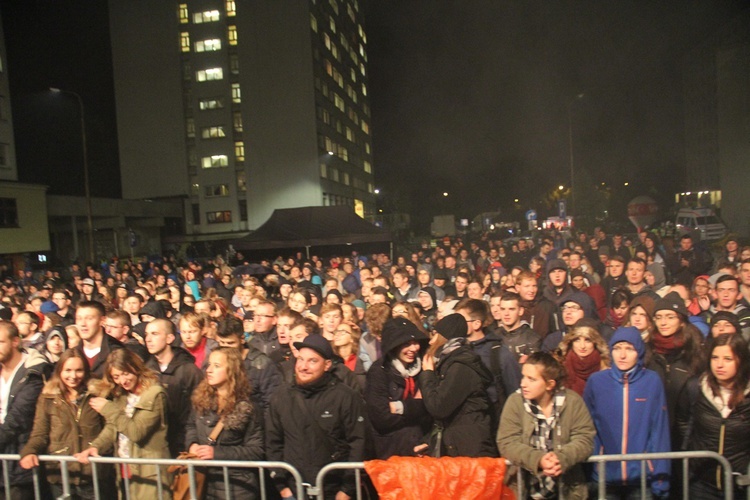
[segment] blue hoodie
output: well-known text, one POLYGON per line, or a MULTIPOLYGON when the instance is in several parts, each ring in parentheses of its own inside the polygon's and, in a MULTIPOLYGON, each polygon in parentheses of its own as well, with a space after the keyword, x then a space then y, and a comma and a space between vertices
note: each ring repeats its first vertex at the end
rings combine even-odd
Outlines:
MULTIPOLYGON (((634 327, 621 327, 615 331, 609 343, 610 351, 618 342, 628 342, 638 351, 638 360, 633 368, 626 372, 619 371, 613 360, 612 368, 591 375, 585 386, 584 399, 596 427, 594 455, 667 452, 671 451, 669 421, 663 383, 657 373, 644 368, 645 346, 638 329, 634 327)), ((608 484, 638 486, 640 482, 640 461, 627 462, 608 462, 606 466, 606 479, 608 484)), ((667 459, 647 462, 648 477, 653 495, 659 497, 667 495, 669 490, 670 463, 667 459)), ((598 471, 594 468, 593 480, 598 481, 598 471)))

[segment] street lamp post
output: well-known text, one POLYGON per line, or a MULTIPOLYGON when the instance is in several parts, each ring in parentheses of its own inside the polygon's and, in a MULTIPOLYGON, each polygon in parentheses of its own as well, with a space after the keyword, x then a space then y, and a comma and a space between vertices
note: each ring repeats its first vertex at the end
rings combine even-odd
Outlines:
POLYGON ((84 183, 86 207, 88 242, 88 256, 89 262, 94 263, 95 254, 94 253, 94 234, 92 208, 92 202, 90 190, 88 157, 87 152, 87 137, 85 123, 84 105, 83 100, 79 94, 75 92, 52 87, 50 87, 50 91, 54 93, 65 94, 69 94, 76 98, 79 108, 81 128, 84 175, 84 183))
POLYGON ((584 93, 580 93, 570 100, 567 107, 568 121, 569 156, 570 178, 571 215, 575 215, 575 206, 574 161, 573 134, 573 129, 572 110, 574 103, 584 97, 584 93))

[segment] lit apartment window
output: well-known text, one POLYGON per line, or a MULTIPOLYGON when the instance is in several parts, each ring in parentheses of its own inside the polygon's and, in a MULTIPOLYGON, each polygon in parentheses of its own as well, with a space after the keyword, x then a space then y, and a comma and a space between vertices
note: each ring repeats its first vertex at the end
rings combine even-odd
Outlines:
POLYGON ((187 4, 179 4, 179 20, 181 24, 187 24, 189 21, 189 16, 187 4))
POLYGON ((354 10, 352 9, 351 5, 347 4, 347 13, 353 23, 356 22, 354 10))
POLYGON ((241 95, 240 84, 238 83, 232 83, 231 87, 232 101, 234 103, 240 103, 241 101, 241 95))
POLYGON ((333 94, 334 100, 334 104, 337 108, 343 112, 344 110, 345 112, 345 106, 344 101, 338 94, 334 93, 333 94))
POLYGON ((339 8, 338 1, 336 0, 329 0, 329 3, 334 11, 338 16, 339 13, 339 8))
POLYGON ((329 35, 326 33, 324 33, 323 36, 324 45, 330 50, 331 46, 331 41, 329 35))
POLYGON ((330 61, 326 59, 324 62, 326 72, 329 76, 333 76, 333 69, 332 65, 330 61))
POLYGON ((343 134, 343 126, 342 121, 337 119, 336 122, 336 129, 339 134, 343 134))
POLYGON ((367 183, 367 190, 369 193, 373 193, 374 192, 374 188, 372 183, 367 183))
POLYGON ((353 4, 356 11, 359 12, 359 7, 358 0, 353 0, 353 4))
POLYGON ((231 25, 229 26, 228 27, 228 41, 229 45, 233 46, 237 45, 238 41, 237 29, 235 25, 231 25))
POLYGON ((334 69, 334 73, 333 77, 340 87, 343 88, 344 86, 344 81, 343 77, 338 71, 334 69))
POLYGON ((193 118, 187 118, 186 121, 186 133, 188 138, 194 138, 195 136, 195 123, 193 118))
POLYGON ((201 70, 196 73, 196 80, 200 82, 208 81, 221 80, 223 79, 223 69, 219 67, 220 68, 210 68, 205 70, 201 70))
POLYGON ((363 120, 361 122, 361 127, 362 131, 369 135, 369 126, 367 122, 363 120))
POLYGON ((346 126, 345 129, 345 134, 348 141, 353 142, 355 141, 353 132, 350 127, 346 126))
POLYGON ((340 55, 339 50, 336 44, 332 42, 331 43, 331 48, 330 46, 331 54, 337 59, 335 60, 340 61, 340 55))
POLYGON ((325 124, 330 125, 330 113, 326 110, 324 109, 322 112, 322 120, 325 124))
POLYGON ((180 35, 180 43, 181 51, 184 52, 190 52, 190 37, 188 32, 181 32, 180 35))
POLYGON ((369 143, 365 142, 365 150, 366 154, 371 154, 371 147, 369 143))
POLYGON ((210 156, 201 158, 201 165, 203 169, 215 168, 228 167, 228 159, 227 155, 214 155, 210 156))
POLYGON ((213 126, 211 127, 205 127, 201 128, 201 136, 203 139, 220 138, 226 137, 225 130, 223 126, 213 126))
POLYGON ((230 223, 232 220, 231 215, 231 211, 217 211, 213 212, 206 212, 206 220, 208 224, 223 223, 230 223))
POLYGON ((205 11, 193 14, 193 20, 195 24, 199 24, 218 21, 220 18, 220 14, 218 10, 213 10, 209 11, 205 11))
POLYGON ((354 82, 356 83, 357 80, 356 71, 354 68, 350 68, 350 79, 354 82))
POLYGON ((340 43, 345 50, 348 50, 349 48, 349 44, 347 39, 344 33, 342 33, 344 32, 340 33, 340 43))
POLYGON ((335 182, 339 182, 339 170, 333 167, 329 168, 330 179, 335 182))
POLYGON ((365 160, 364 163, 364 171, 369 174, 370 173, 372 173, 372 169, 371 164, 369 161, 365 160))
POLYGON ((241 112, 237 111, 233 112, 233 125, 234 131, 239 133, 243 132, 243 123, 242 116, 241 112))
POLYGON ((366 84, 362 83, 361 88, 363 96, 367 96, 367 88, 366 84))
POLYGON ((367 43, 367 38, 365 32, 362 27, 362 26, 358 24, 358 32, 360 36, 364 43, 367 43))
POLYGON ((199 101, 199 109, 201 110, 220 109, 224 107, 224 102, 223 98, 210 98, 208 99, 203 99, 199 101))
POLYGON ((350 178, 349 174, 345 172, 343 175, 342 180, 343 184, 348 185, 346 186, 350 185, 350 178))
POLYGON ((247 191, 247 187, 246 172, 243 170, 239 171, 238 171, 236 176, 237 180, 237 187, 239 192, 245 192, 247 191))
POLYGON ((332 154, 335 152, 336 146, 331 140, 330 138, 326 137, 325 136, 324 143, 324 148, 328 154, 332 154))
POLYGON ((234 0, 226 0, 225 4, 227 16, 230 17, 236 16, 236 5, 234 0))
POLYGON ((366 72, 365 67, 363 63, 359 63, 359 65, 360 73, 363 75, 361 76, 366 76, 366 72))
POLYGON ((318 28, 317 19, 313 13, 310 13, 310 21, 311 29, 315 32, 317 33, 318 32, 318 28))
POLYGON ((363 103, 362 106, 363 111, 365 115, 369 117, 370 115, 370 109, 367 103, 363 103))
POLYGON ((221 39, 206 39, 208 40, 203 40, 195 42, 195 51, 200 52, 217 51, 221 49, 221 39))
POLYGON ((321 163, 320 166, 320 177, 323 178, 327 178, 327 165, 323 163, 321 163))
POLYGON ((230 54, 230 72, 235 75, 239 74, 239 58, 237 54, 230 54))
POLYGON ((237 162, 244 162, 245 158, 245 150, 244 141, 236 141, 235 144, 235 158, 237 162))
POLYGON ((331 16, 329 16, 329 24, 331 32, 335 34, 336 32, 336 26, 335 19, 331 16))
POLYGON ((210 185, 204 187, 204 197, 208 198, 219 197, 224 197, 229 195, 229 186, 226 184, 221 184, 217 185, 210 185))
POLYGON ((15 228, 19 227, 17 204, 16 198, 0 198, 0 227, 7 228, 15 228))
POLYGON ((343 147, 344 146, 339 146, 338 151, 338 156, 345 161, 349 160, 347 148, 343 147))
POLYGON ((325 97, 329 97, 329 89, 327 84, 326 83, 322 83, 321 86, 321 92, 325 97))

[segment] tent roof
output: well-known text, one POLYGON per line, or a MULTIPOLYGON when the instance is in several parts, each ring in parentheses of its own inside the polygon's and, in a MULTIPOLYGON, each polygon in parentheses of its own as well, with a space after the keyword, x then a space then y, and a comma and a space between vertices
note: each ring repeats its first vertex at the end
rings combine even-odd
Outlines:
POLYGON ((253 233, 243 238, 234 241, 233 246, 239 250, 260 250, 265 249, 336 245, 391 241, 390 233, 379 228, 361 218, 354 213, 350 206, 330 206, 328 207, 308 207, 285 209, 276 209, 268 220, 253 233))

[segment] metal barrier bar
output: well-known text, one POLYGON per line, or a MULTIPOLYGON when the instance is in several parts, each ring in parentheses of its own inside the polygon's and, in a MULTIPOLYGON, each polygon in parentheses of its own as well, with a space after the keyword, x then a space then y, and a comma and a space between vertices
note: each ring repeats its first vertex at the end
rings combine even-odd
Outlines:
POLYGON ((316 496, 320 500, 325 500, 324 485, 324 481, 325 475, 334 470, 357 470, 357 499, 361 500, 361 487, 359 479, 359 471, 364 468, 364 462, 334 462, 323 467, 319 472, 316 478, 315 486, 310 488, 308 491, 311 495, 316 496))
MULTIPOLYGON (((195 479, 195 467, 221 468, 225 471, 224 478, 228 499, 231 494, 228 472, 228 468, 258 469, 261 476, 260 483, 263 488, 261 492, 261 498, 266 498, 265 489, 265 483, 263 475, 266 469, 283 469, 291 475, 295 482, 295 493, 297 499, 304 499, 305 491, 301 475, 297 469, 285 462, 261 461, 196 460, 156 459, 145 459, 110 457, 88 457, 92 467, 92 478, 95 496, 97 500, 102 498, 99 486, 97 464, 130 465, 149 465, 156 466, 159 473, 163 466, 182 465, 187 465, 190 484, 190 494, 194 500, 197 496, 197 489, 195 479)), ((73 456, 49 455, 38 455, 39 462, 59 462, 63 480, 63 497, 70 494, 69 475, 67 467, 68 462, 78 462, 73 456)), ((10 483, 8 465, 9 461, 18 462, 21 457, 17 454, 0 454, 0 461, 2 461, 5 495, 6 500, 10 500, 10 483)), ((125 496, 128 500, 131 494, 126 486, 125 496)), ((156 475, 159 479, 158 484, 161 485, 160 475, 156 475)), ((125 478, 125 484, 129 486, 129 481, 125 478)), ((158 486, 160 496, 163 490, 158 486)), ((35 490, 35 495, 39 494, 35 490)))

